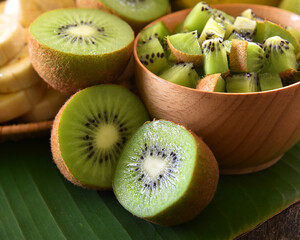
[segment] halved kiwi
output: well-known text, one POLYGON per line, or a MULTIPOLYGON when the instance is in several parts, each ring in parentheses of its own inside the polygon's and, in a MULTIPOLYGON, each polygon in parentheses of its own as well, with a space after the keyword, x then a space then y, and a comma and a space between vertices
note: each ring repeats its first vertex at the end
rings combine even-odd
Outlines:
POLYGON ((133 46, 134 34, 131 28, 127 23, 115 16, 106 12, 95 9, 59 9, 44 13, 33 22, 29 30, 29 50, 32 63, 39 75, 54 88, 62 92, 73 93, 80 89, 93 85, 114 80, 121 74, 128 62, 131 55, 133 46))
POLYGON ((76 0, 77 7, 94 7, 111 12, 117 15, 123 19, 131 25, 136 32, 137 32, 144 26, 148 23, 164 15, 169 11, 170 7, 169 0, 76 0))
POLYGON ((113 189, 116 196, 120 203, 129 211, 136 216, 158 224, 167 225, 173 225, 185 222, 193 218, 208 205, 215 193, 218 181, 218 166, 213 154, 204 142, 192 132, 191 132, 184 127, 168 121, 160 120, 151 122, 145 124, 134 134, 124 148, 116 168, 113 181, 113 189))
POLYGON ((145 121, 149 120, 149 116, 145 107, 138 97, 125 88, 115 85, 97 85, 78 92, 69 99, 61 109, 55 119, 51 135, 51 147, 54 160, 61 172, 68 180, 77 185, 84 187, 96 189, 110 189, 112 185, 112 176, 121 151, 126 142, 131 136, 145 121))

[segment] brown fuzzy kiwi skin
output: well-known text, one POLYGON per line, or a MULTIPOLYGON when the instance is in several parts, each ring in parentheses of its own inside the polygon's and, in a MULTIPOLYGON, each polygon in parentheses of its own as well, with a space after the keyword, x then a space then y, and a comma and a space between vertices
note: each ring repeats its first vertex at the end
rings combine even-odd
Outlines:
POLYGON ((215 194, 217 188, 219 177, 219 171, 218 164, 212 152, 209 147, 205 144, 203 140, 194 133, 183 126, 179 125, 184 128, 191 133, 197 143, 197 159, 194 170, 191 183, 184 194, 182 198, 181 198, 171 206, 163 211, 159 213, 155 216, 144 218, 143 219, 160 225, 169 226, 177 225, 191 220, 197 216, 212 200, 215 194))
POLYGON ((240 40, 234 39, 233 38, 231 45, 231 49, 229 59, 230 64, 230 68, 232 72, 247 72, 247 49, 248 43, 249 42, 240 40))
POLYGON ((111 188, 101 188, 98 186, 91 185, 83 183, 76 179, 69 170, 69 169, 65 163, 62 156, 60 152, 59 138, 58 131, 60 119, 63 112, 66 107, 71 100, 77 93, 76 93, 68 99, 64 105, 61 108, 56 116, 52 127, 51 134, 51 140, 50 138, 52 156, 54 161, 61 173, 64 177, 75 185, 84 188, 92 189, 97 190, 111 190, 111 188))
POLYGON ((110 82, 116 79, 123 72, 129 61, 133 48, 133 41, 125 47, 114 52, 102 54, 103 55, 80 55, 64 53, 54 49, 52 49, 40 43, 29 31, 28 36, 28 41, 29 53, 32 64, 34 68, 41 77, 51 86, 55 89, 63 93, 72 94, 84 88, 102 83, 110 82))
POLYGON ((169 39, 169 37, 167 37, 167 42, 170 49, 172 53, 177 60, 178 62, 182 62, 193 63, 194 66, 197 67, 202 67, 203 65, 203 55, 193 55, 184 53, 176 49, 172 44, 169 39))
MULTIPOLYGON (((76 0, 76 6, 80 8, 88 7, 92 8, 96 8, 106 11, 115 15, 116 15, 121 18, 125 21, 132 27, 135 32, 136 33, 137 33, 145 26, 149 23, 156 19, 154 19, 146 21, 136 21, 127 17, 123 15, 121 15, 114 11, 98 0, 76 0)), ((165 14, 169 13, 171 10, 171 8, 169 8, 167 12, 165 14)))
POLYGON ((221 73, 216 73, 218 74, 214 74, 208 75, 199 81, 196 87, 197 90, 209 92, 214 92, 215 90, 216 85, 218 81, 221 76, 221 73))

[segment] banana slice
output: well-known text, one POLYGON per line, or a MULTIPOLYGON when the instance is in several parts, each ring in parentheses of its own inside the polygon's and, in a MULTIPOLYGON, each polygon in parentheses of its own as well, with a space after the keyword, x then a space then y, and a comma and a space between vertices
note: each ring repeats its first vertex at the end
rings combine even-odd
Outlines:
POLYGON ((54 118, 61 107, 65 102, 68 99, 69 95, 67 95, 63 94, 58 91, 53 89, 54 88, 49 87, 46 92, 44 96, 37 105, 36 105, 28 112, 24 115, 23 114, 22 119, 26 122, 35 122, 42 121, 54 118))
POLYGON ((18 20, 24 28, 25 27, 29 27, 30 23, 41 14, 46 11, 53 10, 51 9, 61 8, 74 7, 75 5, 74 1, 72 0, 7 0, 6 4, 5 5, 4 12, 7 14, 13 14, 17 16, 18 16, 18 20))
POLYGON ((0 66, 4 65, 6 63, 17 55, 18 52, 24 47, 25 43, 25 37, 24 30, 20 24, 18 22, 16 16, 12 15, 0 14, 0 66))
POLYGON ((2 67, 0 67, 0 93, 10 93, 14 92, 19 91, 28 87, 41 80, 39 76, 33 68, 29 57, 28 46, 25 46, 17 56, 12 60, 2 67))
POLYGON ((0 123, 12 120, 13 119, 21 116, 32 109, 42 98, 45 92, 47 86, 45 82, 41 81, 38 82, 30 87, 25 89, 18 92, 7 94, 0 94, 0 123))

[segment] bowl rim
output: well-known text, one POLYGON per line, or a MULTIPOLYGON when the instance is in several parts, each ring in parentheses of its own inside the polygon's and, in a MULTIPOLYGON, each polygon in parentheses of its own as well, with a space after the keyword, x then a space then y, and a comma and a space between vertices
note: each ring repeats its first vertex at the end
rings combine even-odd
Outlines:
MULTIPOLYGON (((176 86, 179 88, 185 89, 192 92, 199 93, 211 94, 215 95, 236 96, 241 96, 269 94, 286 91, 291 88, 298 87, 300 86, 300 81, 287 86, 276 89, 265 91, 254 92, 244 93, 239 93, 217 92, 213 92, 203 91, 179 85, 168 81, 164 79, 153 73, 149 70, 141 63, 139 58, 137 54, 137 49, 139 37, 142 30, 147 28, 151 26, 160 21, 162 21, 170 17, 170 16, 179 15, 190 12, 193 8, 188 8, 190 9, 185 9, 168 14, 162 17, 155 20, 147 25, 139 32, 134 41, 133 52, 136 64, 149 74, 156 80, 161 82, 165 84, 169 84, 172 86, 176 86)), ((262 5, 254 4, 243 4, 234 3, 230 4, 218 4, 210 5, 211 7, 216 8, 222 7, 239 6, 245 8, 251 8, 255 7, 264 8, 269 11, 285 12, 290 15, 295 17, 300 18, 300 16, 294 13, 290 12, 286 10, 271 6, 262 5)))

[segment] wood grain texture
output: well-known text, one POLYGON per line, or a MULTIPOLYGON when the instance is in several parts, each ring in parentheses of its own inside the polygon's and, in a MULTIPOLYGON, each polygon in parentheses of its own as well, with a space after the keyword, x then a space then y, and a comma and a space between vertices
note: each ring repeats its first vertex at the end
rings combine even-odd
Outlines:
MULTIPOLYGON (((135 41, 134 52, 136 63, 136 80, 139 91, 151 115, 156 118, 171 120, 186 126, 194 131, 203 138, 213 151, 219 163, 222 173, 237 174, 255 172, 270 166, 279 160, 281 155, 293 146, 300 138, 300 82, 277 90, 265 92, 243 94, 217 93, 203 92, 173 84, 162 79, 147 70, 139 61, 136 51, 139 34, 135 41)), ((280 24, 289 25, 300 31, 300 16, 277 8, 247 4, 227 4, 213 6, 237 17, 245 9, 252 8, 257 15, 280 24)), ((162 20, 171 30, 186 17, 190 10, 183 10, 164 17, 158 20, 162 20)))

